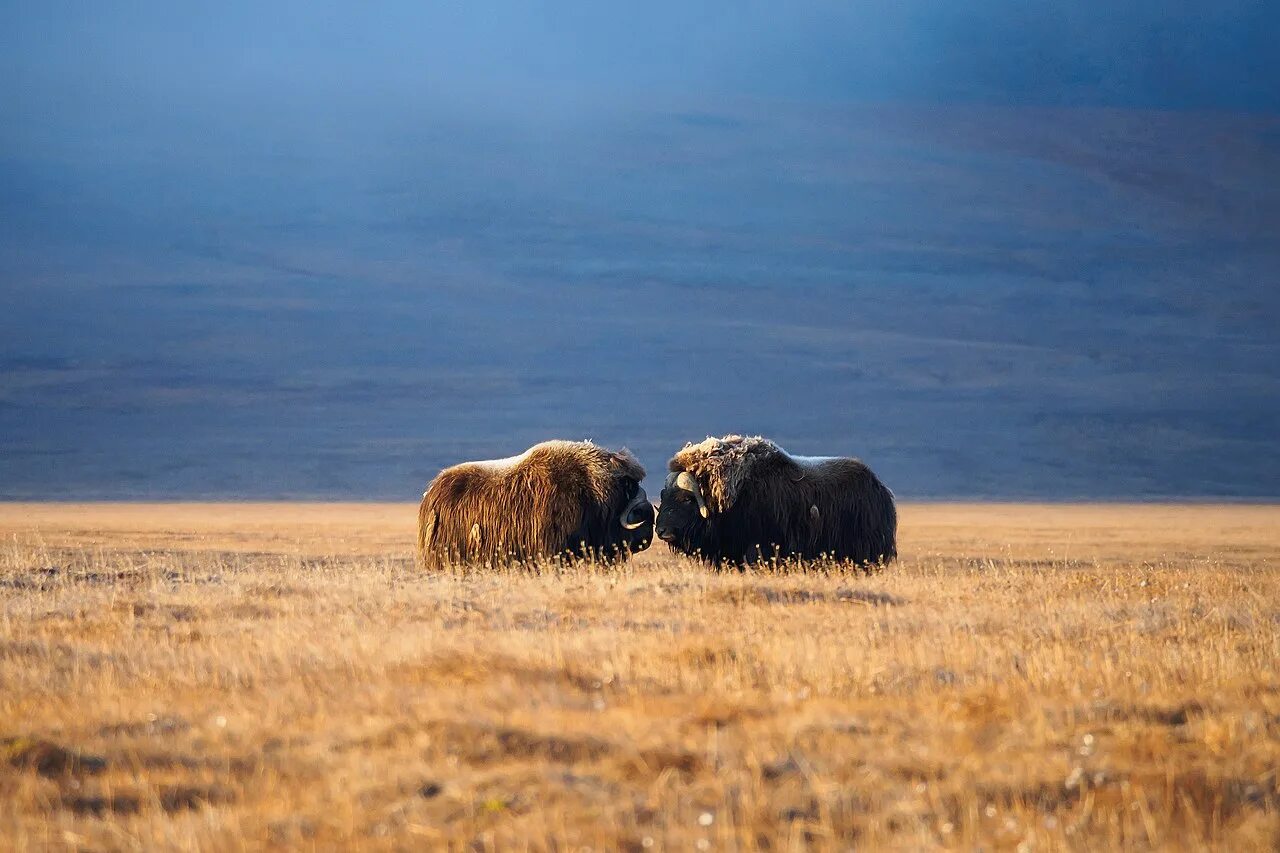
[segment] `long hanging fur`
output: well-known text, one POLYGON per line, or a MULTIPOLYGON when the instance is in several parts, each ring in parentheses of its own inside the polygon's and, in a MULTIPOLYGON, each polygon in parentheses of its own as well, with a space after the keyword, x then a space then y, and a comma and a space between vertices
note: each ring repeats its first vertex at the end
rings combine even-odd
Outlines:
POLYGON ((571 555, 583 557, 622 557, 633 544, 618 522, 622 510, 636 494, 646 471, 627 450, 611 451, 588 442, 549 441, 534 446, 521 455, 508 460, 463 463, 441 471, 424 494, 419 510, 418 551, 424 567, 437 567, 458 561, 502 564, 571 555))
POLYGON ((825 557, 862 563, 886 563, 896 558, 896 511, 893 495, 867 466, 855 458, 812 459, 793 457, 769 439, 732 435, 687 445, 668 462, 670 472, 687 471, 699 481, 710 511, 709 519, 695 518, 677 546, 716 562, 746 563, 788 557, 811 559, 825 557))

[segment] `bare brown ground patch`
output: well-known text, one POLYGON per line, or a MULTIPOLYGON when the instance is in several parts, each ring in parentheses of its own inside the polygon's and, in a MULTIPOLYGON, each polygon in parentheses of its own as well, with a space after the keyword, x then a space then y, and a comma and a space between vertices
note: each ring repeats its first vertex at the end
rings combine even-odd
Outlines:
POLYGON ((286 847, 617 849, 975 848, 1000 849, 1274 849, 1280 842, 1280 574, 1280 508, 1261 506, 1156 506, 908 505, 902 509, 902 561, 883 572, 717 573, 656 548, 624 568, 423 574, 412 566, 414 507, 379 505, 9 505, 0 511, 0 848, 203 849, 286 847))

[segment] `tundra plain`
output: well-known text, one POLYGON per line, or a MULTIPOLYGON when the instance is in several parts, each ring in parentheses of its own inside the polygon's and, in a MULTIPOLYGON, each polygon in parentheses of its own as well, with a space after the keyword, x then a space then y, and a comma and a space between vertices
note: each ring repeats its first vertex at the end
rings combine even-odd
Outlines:
POLYGON ((1280 506, 909 504, 901 509, 901 561, 876 575, 828 568, 719 574, 657 546, 625 566, 423 573, 413 565, 414 506, 385 504, 0 504, 0 849, 525 849, 590 850, 991 849, 1275 849, 1280 843, 1280 506))

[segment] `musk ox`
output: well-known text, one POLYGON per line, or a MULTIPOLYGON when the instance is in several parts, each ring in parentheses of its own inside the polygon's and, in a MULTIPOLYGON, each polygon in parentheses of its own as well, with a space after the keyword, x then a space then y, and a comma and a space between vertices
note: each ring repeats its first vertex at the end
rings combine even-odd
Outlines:
POLYGON ((542 558, 575 557, 591 559, 624 558, 628 553, 643 550, 652 541, 654 510, 640 484, 646 472, 628 450, 612 451, 588 442, 550 441, 535 445, 518 456, 500 460, 467 462, 442 470, 424 493, 419 512, 418 550, 424 566, 434 567, 460 560, 493 563, 514 563, 542 558))
POLYGON ((779 558, 829 558, 866 564, 890 561, 896 557, 896 513, 893 495, 866 465, 854 458, 792 456, 767 438, 732 435, 688 445, 671 458, 656 523, 656 534, 675 549, 718 563, 742 565, 779 558))

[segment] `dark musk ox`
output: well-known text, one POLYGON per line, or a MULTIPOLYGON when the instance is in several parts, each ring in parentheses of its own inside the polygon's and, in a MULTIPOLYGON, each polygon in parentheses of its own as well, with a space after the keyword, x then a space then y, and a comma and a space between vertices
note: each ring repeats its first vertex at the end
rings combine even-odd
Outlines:
POLYGON ((652 541, 654 510, 640 484, 646 472, 628 450, 612 451, 588 442, 547 441, 508 459, 462 463, 441 471, 425 491, 419 510, 418 552, 425 567, 437 567, 458 561, 504 564, 547 558, 617 559, 646 548, 652 541))
POLYGON ((792 456, 767 438, 732 435, 687 445, 671 459, 656 524, 657 535, 675 549, 715 562, 742 565, 779 558, 827 558, 864 564, 889 562, 896 557, 896 513, 893 495, 866 465, 854 458, 792 456))

